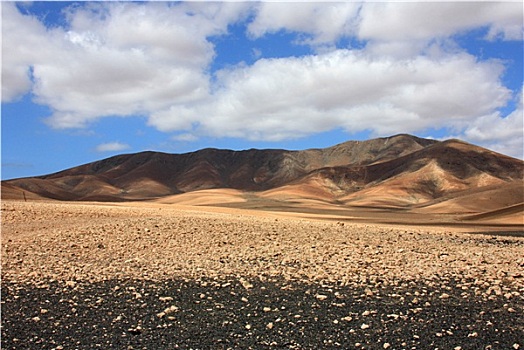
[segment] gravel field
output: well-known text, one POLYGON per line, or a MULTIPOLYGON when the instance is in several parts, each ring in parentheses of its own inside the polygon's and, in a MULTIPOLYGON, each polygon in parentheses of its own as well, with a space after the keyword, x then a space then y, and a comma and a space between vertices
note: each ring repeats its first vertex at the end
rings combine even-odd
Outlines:
POLYGON ((110 205, 75 203, 2 201, 2 349, 248 349, 272 348, 311 349, 325 348, 360 349, 524 349, 524 238, 468 234, 449 230, 414 227, 390 227, 342 222, 318 221, 233 210, 223 213, 165 205, 110 205))

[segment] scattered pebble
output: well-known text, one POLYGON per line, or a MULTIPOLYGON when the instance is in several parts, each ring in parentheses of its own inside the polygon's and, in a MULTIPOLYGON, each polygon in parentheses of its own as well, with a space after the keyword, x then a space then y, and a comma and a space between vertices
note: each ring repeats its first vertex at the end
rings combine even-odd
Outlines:
POLYGON ((346 222, 343 230, 332 223, 283 217, 278 219, 235 211, 208 213, 165 206, 162 211, 131 205, 102 206, 53 202, 25 203, 2 201, 2 302, 2 323, 2 341, 6 348, 19 348, 21 344, 35 344, 35 348, 59 348, 56 344, 75 344, 79 348, 124 348, 148 341, 174 345, 175 338, 182 348, 202 348, 190 334, 199 334, 210 341, 208 346, 250 348, 249 339, 257 339, 259 347, 312 348, 434 348, 445 349, 456 340, 464 350, 492 342, 493 347, 521 349, 515 329, 519 330, 524 283, 522 272, 524 239, 517 237, 500 237, 494 240, 481 234, 450 233, 434 227, 409 229, 346 222), (29 320, 32 333, 24 331, 29 320), (191 284, 192 288, 184 291, 183 284, 191 284), (420 335, 409 333, 405 329, 416 330, 420 335), (436 260, 434 252, 444 252, 436 260), (175 281, 181 285, 165 287, 175 281), (462 312, 462 305, 469 313, 462 312))

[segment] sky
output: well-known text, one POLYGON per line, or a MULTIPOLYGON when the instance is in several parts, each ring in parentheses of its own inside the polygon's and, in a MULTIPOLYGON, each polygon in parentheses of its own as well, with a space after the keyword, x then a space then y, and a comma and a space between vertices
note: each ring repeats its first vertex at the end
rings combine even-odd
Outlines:
POLYGON ((209 147, 239 150, 254 148, 306 149, 326 147, 350 140, 361 140, 404 133, 441 140, 454 137, 522 160, 524 147, 523 106, 523 6, 522 2, 277 2, 85 2, 2 2, 1 179, 43 175, 119 154, 150 150, 171 153, 183 153, 209 147))

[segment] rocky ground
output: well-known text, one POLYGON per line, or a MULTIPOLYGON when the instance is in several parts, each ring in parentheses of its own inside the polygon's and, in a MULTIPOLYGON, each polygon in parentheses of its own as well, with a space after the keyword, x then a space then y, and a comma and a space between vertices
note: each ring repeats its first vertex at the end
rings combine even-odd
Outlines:
POLYGON ((127 206, 3 201, 2 206, 2 349, 174 349, 252 349, 269 348, 307 349, 327 348, 394 349, 524 349, 524 238, 468 234, 446 230, 411 227, 390 227, 342 222, 315 221, 244 212, 214 213, 171 206, 127 206))

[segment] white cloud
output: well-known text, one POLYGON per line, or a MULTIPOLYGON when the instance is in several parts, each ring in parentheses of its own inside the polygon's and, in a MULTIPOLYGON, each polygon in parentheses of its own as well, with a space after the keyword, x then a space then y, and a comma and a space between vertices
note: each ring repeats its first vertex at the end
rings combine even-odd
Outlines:
POLYGON ((248 33, 255 38, 260 37, 268 33, 273 33, 283 30, 308 34, 311 38, 304 38, 300 43, 315 45, 332 45, 334 41, 345 35, 349 35, 354 29, 356 16, 361 5, 358 3, 326 3, 318 2, 296 3, 263 2, 258 4, 256 11, 256 16, 252 22, 248 25, 248 33))
POLYGON ((222 3, 205 4, 193 3, 171 5, 164 3, 136 4, 125 3, 105 3, 101 2, 69 7, 67 15, 69 28, 47 29, 33 17, 20 14, 13 3, 3 3, 4 40, 3 45, 3 101, 12 101, 32 88, 36 102, 52 107, 53 115, 46 121, 54 128, 82 127, 92 121, 105 116, 122 115, 148 114, 168 108, 172 105, 197 101, 206 96, 209 88, 209 77, 205 70, 215 55, 212 44, 207 40, 208 36, 224 34, 227 30, 227 25, 246 13, 246 4, 222 3), (33 85, 28 74, 32 66, 33 85))
POLYGON ((522 39, 522 3, 516 2, 409 2, 402 3, 395 2, 384 3, 365 3, 360 12, 361 22, 359 23, 358 34, 359 38, 381 41, 430 40, 436 37, 443 37, 474 28, 489 26, 493 36, 501 35, 505 39, 517 40, 522 39), (518 32, 515 28, 519 28, 518 32))
POLYGON ((499 39, 508 40, 522 40, 523 6, 518 2, 387 2, 385 3, 365 3, 359 13, 359 24, 355 34, 359 38, 367 42, 366 49, 376 55, 385 55, 402 58, 416 55, 425 50, 436 42, 444 48, 449 49, 452 42, 449 38, 455 34, 464 33, 469 30, 477 28, 488 27, 488 33, 484 39, 491 40, 499 39))
POLYGON ((164 131, 191 130, 195 128, 200 132, 219 137, 237 137, 258 140, 279 140, 304 136, 341 127, 350 132, 370 130, 379 135, 401 132, 413 132, 432 127, 442 127, 466 122, 487 114, 504 105, 511 96, 509 90, 498 81, 504 68, 497 62, 477 62, 474 57, 466 54, 450 55, 436 59, 424 56, 399 61, 386 58, 375 58, 358 51, 338 50, 330 53, 297 58, 261 59, 252 66, 243 66, 221 71, 217 74, 219 86, 207 100, 189 108, 180 106, 152 116, 149 120, 150 124, 164 131))
POLYGON ((517 107, 512 113, 505 117, 501 116, 498 112, 478 118, 468 125, 459 137, 463 139, 483 146, 492 150, 518 158, 524 159, 524 120, 523 97, 523 92, 521 91, 519 100, 517 103, 517 107))
POLYGON ((131 147, 127 144, 119 142, 110 142, 108 143, 104 143, 97 146, 95 150, 98 152, 113 152, 122 151, 130 148, 131 147))
POLYGON ((171 138, 176 141, 187 142, 193 142, 198 140, 198 136, 195 135, 190 133, 185 133, 177 135, 176 135, 171 138))
MULTIPOLYGON (((353 132, 368 130, 376 135, 444 128, 457 130, 470 140, 492 144, 515 155, 515 133, 508 134, 508 129, 518 130, 522 108, 506 118, 496 113, 510 98, 510 91, 502 85, 503 62, 480 61, 459 49, 449 36, 475 28, 488 27, 487 40, 522 40, 522 3, 368 3, 235 3, 121 3, 87 2, 67 9, 67 28, 47 28, 36 18, 21 14, 13 3, 2 3, 3 36, 2 71, 2 101, 12 101, 31 90, 37 102, 50 107, 53 113, 46 121, 53 128, 79 128, 105 116, 147 116, 147 124, 165 132, 183 132, 174 138, 190 141, 193 136, 235 137, 254 140, 280 140, 300 137, 338 128, 353 132), (260 59, 251 66, 241 65, 222 70, 212 77, 208 70, 216 55, 209 37, 226 33, 230 24, 247 19, 250 14, 252 20, 247 27, 247 33, 256 38, 283 30, 298 33, 298 42, 311 46, 323 54, 275 59, 260 59), (333 45, 338 39, 351 37, 366 41, 366 46, 358 50, 336 50, 333 45)), ((262 52, 255 48, 251 53, 256 59, 262 52)))
POLYGON ((42 33, 46 31, 44 27, 37 19, 30 17, 21 15, 18 11, 13 3, 1 3, 2 19, 2 102, 8 102, 13 101, 30 91, 32 83, 30 73, 30 67, 38 58, 38 54, 45 56, 48 52, 46 45, 47 39, 42 43, 42 33))
POLYGON ((332 46, 335 41, 341 38, 354 36, 361 40, 369 41, 369 46, 386 45, 401 46, 410 50, 419 49, 435 38, 444 38, 473 28, 490 27, 486 39, 522 40, 523 7, 521 2, 399 2, 331 3, 319 2, 297 3, 264 2, 257 5, 255 18, 248 26, 248 33, 256 38, 282 30, 307 34, 299 43, 317 46, 332 46))

